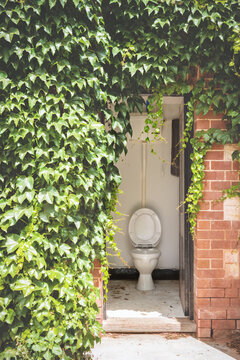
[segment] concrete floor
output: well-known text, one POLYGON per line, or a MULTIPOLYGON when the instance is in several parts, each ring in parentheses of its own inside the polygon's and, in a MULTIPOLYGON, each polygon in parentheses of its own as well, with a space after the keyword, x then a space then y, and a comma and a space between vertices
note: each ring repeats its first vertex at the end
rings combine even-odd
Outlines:
POLYGON ((117 318, 122 317, 126 318, 137 317, 184 317, 184 316, 179 296, 179 281, 175 280, 154 280, 155 290, 144 292, 146 291, 140 291, 136 289, 136 285, 137 281, 131 280, 110 280, 108 286, 108 298, 106 306, 107 312, 107 318, 117 318))
POLYGON ((165 360, 224 360, 239 359, 239 357, 233 357, 216 348, 198 340, 191 336, 179 334, 152 334, 128 335, 114 334, 102 337, 102 343, 95 346, 89 359, 94 360, 165 360))

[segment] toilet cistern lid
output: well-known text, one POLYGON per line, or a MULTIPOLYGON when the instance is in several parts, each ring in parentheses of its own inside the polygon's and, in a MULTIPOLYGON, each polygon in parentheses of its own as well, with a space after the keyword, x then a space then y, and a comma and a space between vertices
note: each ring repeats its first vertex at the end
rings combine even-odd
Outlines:
POLYGON ((141 208, 135 212, 131 217, 129 224, 129 235, 132 241, 134 246, 139 247, 152 247, 156 246, 159 242, 161 234, 161 224, 159 219, 155 212, 150 209, 146 208, 141 208))

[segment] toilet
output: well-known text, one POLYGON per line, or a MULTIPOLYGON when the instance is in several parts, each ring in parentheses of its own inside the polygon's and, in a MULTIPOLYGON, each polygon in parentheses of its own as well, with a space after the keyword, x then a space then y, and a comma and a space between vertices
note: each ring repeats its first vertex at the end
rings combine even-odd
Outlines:
POLYGON ((137 286, 137 290, 147 291, 152 290, 155 288, 152 277, 152 272, 157 265, 160 255, 160 251, 157 247, 160 241, 161 231, 161 224, 159 218, 155 212, 150 209, 146 208, 142 208, 133 213, 130 219, 129 224, 129 235, 134 248, 131 252, 132 257, 134 265, 139 272, 139 276, 137 286))

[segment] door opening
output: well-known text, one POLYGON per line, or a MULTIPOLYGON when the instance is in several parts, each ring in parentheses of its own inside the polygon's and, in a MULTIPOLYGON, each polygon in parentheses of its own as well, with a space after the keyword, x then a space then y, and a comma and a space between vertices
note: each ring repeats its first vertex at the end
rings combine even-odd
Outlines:
MULTIPOLYGON (((111 254, 109 258, 111 276, 108 288, 108 299, 105 312, 106 320, 122 319, 153 319, 168 318, 175 319, 191 315, 190 302, 190 294, 189 290, 192 274, 188 271, 188 277, 186 277, 186 263, 187 247, 185 243, 186 231, 186 220, 183 206, 179 206, 179 202, 183 201, 186 191, 186 181, 188 177, 186 170, 188 162, 186 155, 180 157, 180 163, 177 169, 175 159, 177 154, 172 145, 176 139, 176 121, 178 121, 180 136, 184 128, 184 97, 166 96, 163 100, 163 114, 164 124, 161 130, 161 134, 164 140, 160 142, 155 142, 146 143, 142 131, 148 113, 135 113, 131 115, 131 123, 133 130, 133 137, 128 139, 128 153, 120 159, 118 165, 122 180, 121 189, 123 193, 119 198, 119 206, 118 211, 123 214, 119 220, 119 227, 123 230, 116 235, 116 242, 121 254, 120 258, 111 254), (160 241, 157 246, 161 254, 153 274, 155 289, 150 291, 140 291, 136 289, 138 274, 131 255, 134 245, 130 239, 128 225, 133 213, 142 208, 151 209, 160 219, 162 230, 160 241)), ((150 226, 147 219, 144 226, 141 222, 140 227, 144 233, 143 238, 147 236, 150 230, 146 230, 146 226, 150 226)))

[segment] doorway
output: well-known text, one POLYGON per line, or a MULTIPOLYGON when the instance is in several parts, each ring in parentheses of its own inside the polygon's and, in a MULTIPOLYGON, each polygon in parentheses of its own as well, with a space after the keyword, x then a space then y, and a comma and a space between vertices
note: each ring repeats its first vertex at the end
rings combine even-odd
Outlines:
POLYGON ((184 241, 186 234, 185 213, 184 206, 178 207, 185 197, 186 183, 188 177, 185 170, 188 163, 185 153, 181 153, 179 168, 174 170, 172 163, 176 155, 174 148, 179 141, 176 142, 176 135, 181 137, 184 127, 185 112, 184 103, 184 97, 166 96, 163 100, 163 114, 164 124, 161 130, 162 141, 152 142, 151 136, 148 144, 144 140, 146 136, 142 133, 148 113, 132 113, 130 119, 133 130, 133 136, 128 138, 128 152, 126 156, 122 156, 118 163, 119 170, 122 177, 122 183, 120 188, 123 192, 119 197, 118 211, 123 214, 120 218, 116 215, 115 219, 121 231, 116 236, 116 242, 120 252, 120 258, 112 253, 109 257, 111 277, 108 288, 109 293, 105 311, 106 320, 138 318, 140 322, 144 319, 183 318, 190 315, 189 286, 191 282, 190 273, 188 278, 189 284, 185 280, 185 259, 187 247, 184 241), (161 222, 162 232, 159 247, 161 254, 156 268, 153 273, 153 277, 156 289, 148 292, 136 290, 136 285, 138 273, 134 266, 131 255, 132 245, 128 235, 128 225, 130 217, 134 212, 143 207, 150 208, 157 214, 161 222), (177 133, 173 122, 178 122, 177 133))

